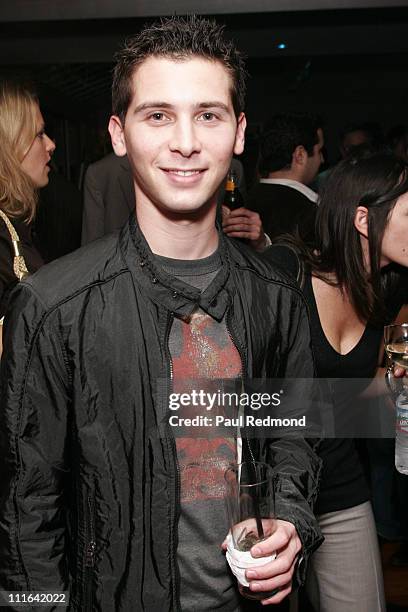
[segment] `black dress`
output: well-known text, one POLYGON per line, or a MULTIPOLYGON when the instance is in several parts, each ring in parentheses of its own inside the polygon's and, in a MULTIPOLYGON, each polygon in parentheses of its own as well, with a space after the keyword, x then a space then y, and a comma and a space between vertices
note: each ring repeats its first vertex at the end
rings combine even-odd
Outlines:
MULTIPOLYGON (((0 217, 0 318, 4 316, 6 310, 9 293, 18 281, 13 269, 14 251, 11 238, 10 233, 4 221, 0 217)), ((33 244, 31 229, 29 225, 20 219, 10 219, 20 239, 21 248, 28 271, 32 274, 39 269, 44 263, 38 251, 33 244)))

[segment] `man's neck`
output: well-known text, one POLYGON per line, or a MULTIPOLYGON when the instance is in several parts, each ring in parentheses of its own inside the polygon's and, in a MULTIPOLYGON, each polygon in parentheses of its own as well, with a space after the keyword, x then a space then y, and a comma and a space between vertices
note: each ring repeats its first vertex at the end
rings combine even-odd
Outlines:
POLYGON ((271 172, 268 174, 267 178, 272 179, 283 179, 296 181, 300 183, 304 184, 301 176, 300 173, 296 172, 291 169, 287 169, 289 170, 282 170, 271 172))
POLYGON ((215 218, 216 210, 215 206, 203 213, 199 212, 187 215, 173 215, 164 213, 153 206, 140 206, 136 205, 136 213, 139 226, 153 253, 162 256, 174 259, 187 260, 201 259, 210 255, 216 251, 219 239, 217 230, 215 226, 215 218))

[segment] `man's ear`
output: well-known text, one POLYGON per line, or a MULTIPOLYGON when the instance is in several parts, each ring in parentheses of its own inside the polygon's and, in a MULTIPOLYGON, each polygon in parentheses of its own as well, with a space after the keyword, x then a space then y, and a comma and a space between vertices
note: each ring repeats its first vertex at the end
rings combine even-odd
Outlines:
POLYGON ((305 163, 307 159, 308 155, 306 150, 303 145, 298 145, 295 149, 292 155, 292 164, 296 166, 303 166, 305 163))
POLYGON ((233 151, 235 155, 239 155, 243 153, 245 142, 245 130, 247 124, 245 114, 241 113, 238 118, 237 125, 234 147, 233 151))
POLYGON ((357 231, 363 236, 368 239, 368 209, 363 206, 358 206, 355 213, 354 221, 354 225, 357 231))
POLYGON ((127 152, 123 129, 121 121, 118 116, 112 115, 110 118, 108 128, 111 137, 112 145, 114 151, 116 155, 121 157, 126 155, 127 152))

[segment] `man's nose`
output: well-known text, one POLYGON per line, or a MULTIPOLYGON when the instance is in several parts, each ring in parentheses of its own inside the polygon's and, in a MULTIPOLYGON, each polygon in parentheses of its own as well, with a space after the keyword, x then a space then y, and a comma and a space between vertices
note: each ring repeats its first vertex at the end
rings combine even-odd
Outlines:
POLYGON ((173 128, 169 145, 170 150, 174 152, 178 152, 185 157, 189 157, 194 153, 200 152, 201 148, 201 144, 198 135, 198 128, 191 119, 178 119, 173 128))

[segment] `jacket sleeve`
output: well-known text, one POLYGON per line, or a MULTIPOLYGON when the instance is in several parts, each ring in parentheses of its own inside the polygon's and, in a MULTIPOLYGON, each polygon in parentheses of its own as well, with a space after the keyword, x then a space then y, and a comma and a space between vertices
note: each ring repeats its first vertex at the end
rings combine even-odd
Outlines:
MULTIPOLYGON (((307 560, 312 552, 322 543, 323 539, 317 519, 313 513, 313 506, 317 496, 322 463, 316 452, 320 442, 319 438, 311 439, 286 436, 269 441, 269 461, 277 470, 277 485, 275 507, 277 517, 292 522, 295 526, 302 543, 302 551, 297 571, 295 583, 302 584, 305 579, 307 560)), ((292 291, 290 316, 282 316, 280 323, 282 334, 282 377, 300 382, 295 387, 295 400, 299 402, 299 406, 302 410, 307 395, 310 402, 313 387, 314 363, 311 346, 310 329, 307 309, 303 299, 298 292, 292 291)))
POLYGON ((104 235, 105 233, 105 204, 101 188, 98 184, 94 167, 90 165, 86 172, 84 180, 84 192, 82 225, 81 244, 84 245, 104 235))
POLYGON ((65 455, 68 409, 69 376, 58 328, 58 313, 48 314, 40 301, 28 284, 20 283, 13 292, 5 322, 4 347, 0 373, 0 453, 2 460, 2 473, 0 481, 0 590, 14 590, 58 592, 68 590, 68 573, 65 555, 65 532, 64 493, 69 470, 65 455))

